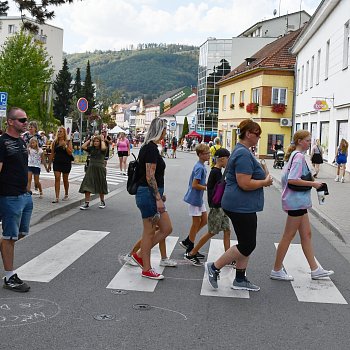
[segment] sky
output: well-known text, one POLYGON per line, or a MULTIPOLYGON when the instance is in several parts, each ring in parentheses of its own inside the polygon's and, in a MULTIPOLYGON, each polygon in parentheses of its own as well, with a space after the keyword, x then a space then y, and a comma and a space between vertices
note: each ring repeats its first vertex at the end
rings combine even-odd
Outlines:
MULTIPOLYGON (((276 16, 298 11, 301 9, 312 15, 322 0, 186 0, 75 0, 73 4, 68 4, 58 7, 53 7, 55 14, 55 19, 47 23, 64 29, 64 51, 68 53, 82 52, 98 50, 117 50, 141 43, 175 43, 200 46, 208 37, 229 38, 236 36, 257 22, 272 18, 274 9, 278 10, 276 16)), ((19 15, 12 0, 9 0, 10 8, 9 15, 19 15)))

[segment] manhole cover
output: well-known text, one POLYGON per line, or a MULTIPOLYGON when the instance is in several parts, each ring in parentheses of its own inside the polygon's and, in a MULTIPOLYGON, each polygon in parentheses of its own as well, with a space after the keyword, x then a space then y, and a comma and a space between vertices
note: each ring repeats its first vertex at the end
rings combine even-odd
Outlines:
POLYGON ((149 310, 153 307, 148 304, 134 304, 133 307, 133 309, 137 310, 146 311, 144 310, 149 310))
POLYGON ((94 319, 100 321, 107 321, 112 320, 116 317, 114 315, 102 314, 98 315, 93 316, 94 319))
POLYGON ((128 294, 128 292, 124 290, 112 290, 111 293, 114 294, 120 295, 124 295, 128 294))

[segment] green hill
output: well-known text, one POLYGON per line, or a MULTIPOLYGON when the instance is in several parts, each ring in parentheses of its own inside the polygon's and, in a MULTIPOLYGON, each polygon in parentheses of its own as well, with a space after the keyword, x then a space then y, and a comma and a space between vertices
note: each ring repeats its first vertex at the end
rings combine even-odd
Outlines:
POLYGON ((118 51, 100 51, 70 54, 66 55, 70 71, 74 78, 77 67, 81 69, 82 79, 84 79, 86 65, 88 60, 90 61, 93 82, 96 82, 98 86, 101 84, 105 92, 111 95, 117 92, 121 92, 130 99, 142 97, 149 101, 167 91, 186 86, 197 86, 198 58, 198 48, 191 46, 177 45, 159 46, 156 44, 147 44, 150 45, 157 45, 157 47, 118 51))

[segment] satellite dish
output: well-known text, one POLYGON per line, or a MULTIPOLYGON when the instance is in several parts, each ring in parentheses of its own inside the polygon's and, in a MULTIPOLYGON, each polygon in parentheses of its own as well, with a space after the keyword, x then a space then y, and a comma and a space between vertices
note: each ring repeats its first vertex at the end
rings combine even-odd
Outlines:
POLYGON ((277 10, 275 8, 273 11, 273 15, 276 16, 277 12, 277 10))

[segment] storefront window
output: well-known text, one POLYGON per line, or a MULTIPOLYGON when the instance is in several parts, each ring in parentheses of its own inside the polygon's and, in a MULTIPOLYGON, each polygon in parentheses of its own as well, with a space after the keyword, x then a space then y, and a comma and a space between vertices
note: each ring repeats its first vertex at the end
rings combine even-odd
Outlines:
POLYGON ((321 122, 320 135, 320 142, 323 149, 323 158, 326 160, 328 160, 329 150, 328 148, 329 144, 329 122, 321 122))
POLYGON ((338 121, 337 130, 337 147, 340 143, 340 140, 343 139, 347 140, 347 134, 348 122, 346 121, 338 121))

